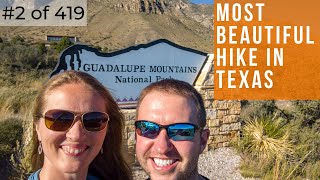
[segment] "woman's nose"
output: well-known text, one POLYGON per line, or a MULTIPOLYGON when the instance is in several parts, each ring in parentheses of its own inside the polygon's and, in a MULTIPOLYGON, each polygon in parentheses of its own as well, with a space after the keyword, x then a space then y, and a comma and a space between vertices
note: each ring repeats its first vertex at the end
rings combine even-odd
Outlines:
POLYGON ((72 126, 67 132, 66 134, 67 138, 77 141, 76 140, 82 139, 81 138, 85 132, 86 131, 82 125, 81 118, 80 116, 76 116, 74 121, 75 121, 72 126))

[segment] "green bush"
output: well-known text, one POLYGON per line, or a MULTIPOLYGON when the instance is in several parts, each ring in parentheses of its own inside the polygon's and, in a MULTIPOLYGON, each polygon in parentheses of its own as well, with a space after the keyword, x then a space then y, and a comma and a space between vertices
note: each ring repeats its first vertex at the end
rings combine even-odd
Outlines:
POLYGON ((22 43, 24 42, 24 38, 18 35, 18 36, 13 37, 11 41, 13 44, 22 43))
POLYGON ((44 43, 36 44, 15 44, 6 42, 4 43, 0 43, 0 68, 3 74, 8 74, 15 75, 22 72, 25 73, 36 70, 51 70, 56 66, 57 55, 58 55, 53 47, 45 47, 44 43))
POLYGON ((272 116, 277 110, 275 103, 275 101, 241 101, 241 106, 242 108, 240 116, 241 116, 241 119, 250 119, 256 117, 261 117, 272 116))
POLYGON ((295 114, 296 118, 302 120, 302 126, 307 126, 316 128, 319 132, 320 130, 320 101, 302 100, 298 100, 300 101, 292 101, 295 107, 295 114))
POLYGON ((44 54, 45 54, 47 50, 46 51, 46 47, 44 43, 39 43, 37 46, 37 47, 39 54, 43 55, 44 54))
POLYGON ((68 39, 70 38, 64 37, 63 37, 58 44, 54 46, 54 47, 58 53, 62 52, 62 51, 72 45, 74 44, 68 39))

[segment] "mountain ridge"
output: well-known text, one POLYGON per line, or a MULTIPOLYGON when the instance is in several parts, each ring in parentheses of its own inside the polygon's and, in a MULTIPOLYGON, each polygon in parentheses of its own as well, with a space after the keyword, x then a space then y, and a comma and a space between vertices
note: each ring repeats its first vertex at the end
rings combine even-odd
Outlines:
POLYGON ((10 38, 19 35, 33 42, 44 41, 45 35, 77 36, 82 43, 101 47, 104 51, 111 52, 131 46, 139 44, 144 44, 159 39, 167 39, 177 44, 209 53, 211 53, 213 49, 213 5, 196 5, 187 0, 118 0, 88 0, 88 26, 84 27, 0 27, 0 36, 10 38))

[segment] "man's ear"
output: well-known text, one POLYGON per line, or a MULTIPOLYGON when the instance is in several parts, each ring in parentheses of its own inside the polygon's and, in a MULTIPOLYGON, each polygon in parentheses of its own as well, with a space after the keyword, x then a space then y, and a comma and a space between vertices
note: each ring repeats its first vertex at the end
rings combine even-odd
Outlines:
POLYGON ((210 134, 210 130, 208 129, 204 129, 201 131, 200 140, 200 147, 201 145, 200 153, 202 153, 206 147, 208 139, 210 134))

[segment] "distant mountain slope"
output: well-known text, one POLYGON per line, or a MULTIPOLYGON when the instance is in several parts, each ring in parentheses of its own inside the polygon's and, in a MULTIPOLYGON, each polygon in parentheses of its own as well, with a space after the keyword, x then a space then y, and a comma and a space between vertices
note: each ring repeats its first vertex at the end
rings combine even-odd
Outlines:
POLYGON ((191 3, 187 0, 88 0, 88 27, 0 27, 0 36, 9 38, 16 35, 20 35, 32 41, 40 41, 45 39, 45 35, 62 35, 77 36, 82 43, 98 46, 109 51, 113 51, 137 44, 146 43, 157 39, 164 38, 184 46, 194 48, 206 52, 212 52, 213 48, 213 5, 196 5, 191 3))

